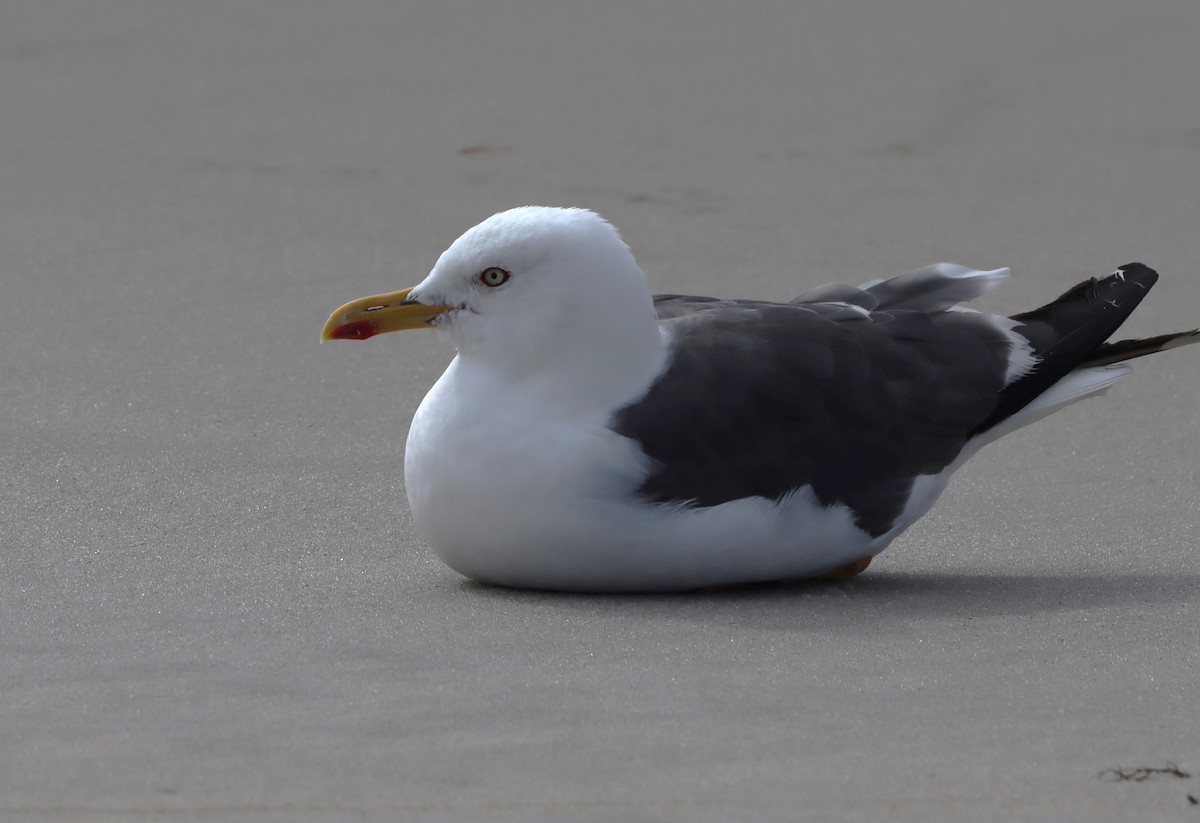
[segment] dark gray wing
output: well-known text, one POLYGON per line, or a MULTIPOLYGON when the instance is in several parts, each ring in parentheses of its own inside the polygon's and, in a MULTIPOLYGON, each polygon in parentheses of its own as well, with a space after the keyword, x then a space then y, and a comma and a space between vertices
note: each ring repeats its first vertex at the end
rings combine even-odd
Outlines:
POLYGON ((656 300, 672 340, 672 362, 643 398, 615 413, 612 429, 639 442, 655 465, 639 491, 646 500, 708 506, 755 495, 775 499, 809 484, 822 504, 844 503, 854 511, 859 526, 876 537, 889 529, 903 509, 917 475, 938 472, 955 458, 973 430, 991 413, 1004 386, 1011 340, 983 315, 966 312, 866 311, 852 304, 833 302, 805 305, 710 300, 670 295, 656 300))
POLYGON ((708 506, 751 496, 777 499, 808 484, 822 504, 845 503, 854 513, 859 526, 875 537, 889 530, 908 501, 915 476, 937 473, 953 461, 967 440, 1014 414, 1072 370, 1125 345, 1102 346, 1158 277, 1142 264, 1129 264, 1106 278, 1084 282, 1046 306, 1011 318, 1013 331, 983 313, 946 310, 959 301, 976 296, 1004 277, 1007 271, 976 272, 946 263, 862 287, 824 286, 785 304, 665 295, 655 301, 672 343, 670 365, 641 399, 614 413, 612 429, 639 442, 654 464, 639 491, 646 500, 708 506), (1011 383, 1006 380, 1014 332, 1029 341, 1037 366, 1011 383))

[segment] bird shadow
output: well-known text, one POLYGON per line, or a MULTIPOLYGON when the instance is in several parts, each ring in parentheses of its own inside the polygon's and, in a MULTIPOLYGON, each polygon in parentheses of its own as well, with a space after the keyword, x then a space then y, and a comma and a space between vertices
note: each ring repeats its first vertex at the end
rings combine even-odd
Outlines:
POLYGON ((753 624, 764 628, 839 627, 880 619, 961 618, 1030 615, 1128 605, 1151 605, 1200 599, 1200 575, 1171 573, 1057 574, 975 574, 932 572, 880 571, 845 581, 808 581, 746 585, 719 590, 668 594, 615 595, 575 594, 507 589, 467 580, 460 583, 463 589, 480 598, 536 604, 541 607, 577 613, 634 615, 647 618, 695 619, 753 624))

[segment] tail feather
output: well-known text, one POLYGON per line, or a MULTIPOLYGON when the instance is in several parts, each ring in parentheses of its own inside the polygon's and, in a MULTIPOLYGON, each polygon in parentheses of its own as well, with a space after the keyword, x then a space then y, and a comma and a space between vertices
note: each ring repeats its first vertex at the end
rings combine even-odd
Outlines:
POLYGON ((1200 328, 1187 331, 1141 339, 1130 339, 1101 345, 1093 354, 1080 363, 1080 367, 1102 366, 1121 362, 1151 354, 1200 342, 1200 328))
POLYGON ((1132 366, 1116 364, 1095 368, 1082 368, 1073 371, 1016 413, 1006 418, 987 430, 976 442, 981 446, 1054 413, 1064 407, 1087 397, 1102 395, 1113 385, 1132 371, 1132 366))

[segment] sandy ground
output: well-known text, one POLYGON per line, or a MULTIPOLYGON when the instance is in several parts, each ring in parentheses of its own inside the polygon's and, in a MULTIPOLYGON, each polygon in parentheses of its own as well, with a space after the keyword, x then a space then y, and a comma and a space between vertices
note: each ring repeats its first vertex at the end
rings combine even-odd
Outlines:
POLYGON ((1014 313, 1045 301, 1080 279, 1140 259, 1165 275, 1127 330, 1146 334, 1193 327, 1200 318, 1200 8, 1193 0, 1086 2, 603 3, 509 2, 204 2, 49 0, 0 7, 0 528, 0 820, 847 821, 1199 820, 1200 698, 1200 494, 1200 351, 1171 352, 1144 363, 1106 399, 1083 404, 991 448, 962 473, 938 508, 856 581, 669 597, 555 596, 478 587, 439 564, 415 532, 403 497, 402 448, 410 414, 452 354, 435 334, 318 346, 321 322, 343 300, 417 282, 452 238, 493 211, 529 202, 595 207, 622 228, 657 290, 780 299, 827 280, 859 281, 945 259, 1016 273, 984 306, 1014 313), (1194 776, 1106 781, 1102 770, 1172 764, 1194 776))

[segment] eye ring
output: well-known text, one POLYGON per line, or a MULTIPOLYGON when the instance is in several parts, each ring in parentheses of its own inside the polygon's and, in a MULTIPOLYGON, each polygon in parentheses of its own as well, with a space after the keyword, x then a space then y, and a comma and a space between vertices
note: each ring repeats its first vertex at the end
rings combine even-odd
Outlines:
POLYGON ((500 286, 507 282, 510 278, 510 273, 502 268, 496 267, 489 267, 479 274, 479 279, 482 284, 490 288, 495 288, 500 286))

